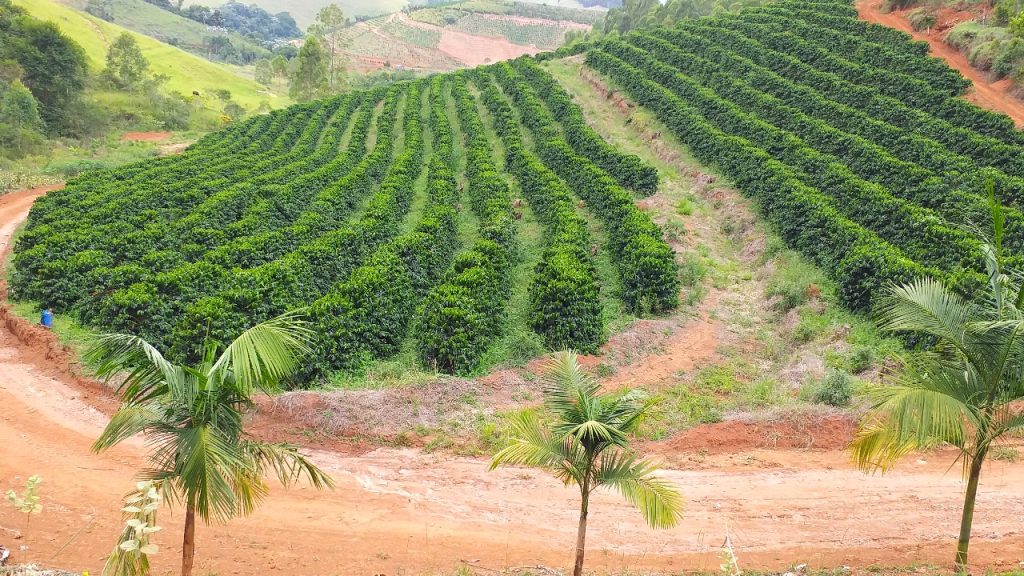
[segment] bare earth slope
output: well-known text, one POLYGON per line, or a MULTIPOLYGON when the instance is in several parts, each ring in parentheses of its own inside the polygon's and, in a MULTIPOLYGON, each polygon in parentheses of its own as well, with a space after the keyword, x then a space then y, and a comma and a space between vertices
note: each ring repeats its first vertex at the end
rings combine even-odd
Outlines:
POLYGON ((867 21, 898 29, 912 35, 915 40, 923 40, 929 43, 932 55, 943 59, 950 66, 972 81, 975 86, 966 94, 967 99, 979 106, 1004 113, 1011 117, 1019 127, 1024 126, 1024 103, 1012 96, 1008 91, 1010 84, 1004 81, 998 82, 990 82, 985 73, 970 66, 965 56, 953 47, 932 36, 914 31, 907 20, 897 13, 882 13, 881 8, 883 0, 858 0, 857 7, 861 18, 867 21))

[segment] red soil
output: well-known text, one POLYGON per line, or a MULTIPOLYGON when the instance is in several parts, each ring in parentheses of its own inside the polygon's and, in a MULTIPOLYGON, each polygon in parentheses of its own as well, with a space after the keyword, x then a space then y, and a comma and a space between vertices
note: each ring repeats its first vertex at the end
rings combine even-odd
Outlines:
POLYGON ((917 40, 927 41, 930 46, 932 55, 944 59, 947 63, 973 82, 974 86, 967 94, 966 98, 979 106, 1004 113, 1011 117, 1018 127, 1024 127, 1024 103, 1014 97, 1011 92, 1012 86, 1008 81, 990 82, 983 72, 972 67, 963 54, 943 41, 944 33, 954 19, 958 17, 947 11, 936 27, 931 33, 915 32, 905 17, 906 11, 887 13, 882 13, 881 8, 884 0, 861 0, 856 3, 861 19, 901 30, 910 34, 917 40))

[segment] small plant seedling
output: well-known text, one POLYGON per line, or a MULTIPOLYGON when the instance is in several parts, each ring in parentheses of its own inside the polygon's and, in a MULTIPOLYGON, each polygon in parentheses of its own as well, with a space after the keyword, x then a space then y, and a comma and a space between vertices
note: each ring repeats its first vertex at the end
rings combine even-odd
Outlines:
POLYGON ((146 481, 137 483, 136 490, 128 494, 122 511, 125 519, 125 526, 121 533, 116 546, 108 558, 103 570, 103 576, 147 576, 150 571, 149 556, 158 553, 159 547, 150 541, 151 535, 161 529, 156 523, 158 510, 162 502, 161 486, 158 482, 146 481))
POLYGON ((26 514, 26 529, 30 524, 32 514, 38 514, 42 511, 42 507, 38 493, 38 486, 42 481, 42 477, 38 475, 33 475, 28 478, 24 492, 19 496, 14 490, 9 490, 4 497, 20 512, 26 514))

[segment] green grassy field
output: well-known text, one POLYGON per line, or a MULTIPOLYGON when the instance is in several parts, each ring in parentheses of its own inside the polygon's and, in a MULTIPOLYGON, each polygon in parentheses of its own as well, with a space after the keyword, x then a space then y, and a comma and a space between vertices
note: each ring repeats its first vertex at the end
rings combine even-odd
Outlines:
MULTIPOLYGON (((209 31, 205 25, 157 7, 142 0, 111 0, 109 4, 115 23, 121 26, 164 42, 174 38, 183 46, 202 46, 206 38, 215 34, 209 31)), ((226 34, 232 43, 239 48, 244 47, 254 51, 270 54, 258 44, 234 32, 226 34)), ((66 0, 61 0, 65 4, 69 4, 77 8, 78 4, 72 4, 66 0)))
MULTIPOLYGON (((168 76, 166 90, 189 94, 196 90, 205 94, 217 89, 226 89, 230 91, 234 100, 248 109, 253 109, 266 100, 273 108, 283 107, 291 102, 285 97, 273 95, 247 76, 247 71, 240 67, 214 63, 144 35, 134 33, 145 56, 149 61, 152 72, 168 76)), ((123 32, 129 31, 116 24, 107 22, 59 3, 55 0, 14 0, 14 4, 23 7, 34 17, 56 22, 66 34, 77 41, 86 51, 91 67, 97 71, 103 68, 108 44, 123 32)))
MULTIPOLYGON (((293 16, 300 28, 304 29, 313 22, 317 13, 323 6, 333 2, 330 0, 246 0, 246 3, 255 4, 272 13, 287 11, 293 16)), ((418 5, 424 5, 423 1, 411 2, 404 0, 334 0, 348 17, 383 15, 398 11, 411 4, 418 5)), ((523 0, 523 1, 568 8, 582 8, 581 4, 575 0, 523 0)), ((226 3, 226 0, 186 0, 185 5, 197 4, 209 6, 216 6, 226 3)))
MULTIPOLYGON (((320 9, 329 4, 334 3, 338 4, 346 16, 352 18, 359 16, 374 16, 391 13, 400 10, 410 3, 406 0, 332 0, 288 0, 246 0, 245 4, 254 4, 272 13, 286 11, 290 13, 301 29, 305 30, 314 20, 320 9)), ((214 7, 225 4, 227 0, 186 0, 185 6, 196 4, 214 7)))

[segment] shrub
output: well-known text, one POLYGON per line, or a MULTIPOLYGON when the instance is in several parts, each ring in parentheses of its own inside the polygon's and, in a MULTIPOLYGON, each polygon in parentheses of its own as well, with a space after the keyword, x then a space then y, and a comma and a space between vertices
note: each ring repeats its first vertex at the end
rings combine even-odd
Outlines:
POLYGON ((531 326, 542 338, 546 347, 551 350, 572 349, 584 353, 595 353, 605 337, 598 294, 599 290, 592 267, 583 264, 569 249, 550 249, 537 266, 529 291, 531 307, 531 326))
POLYGON ((1012 76, 1021 66, 1024 61, 1024 40, 1015 38, 1009 41, 1001 43, 996 54, 992 61, 992 65, 991 69, 996 78, 1002 78, 1008 76, 1012 76))
POLYGON ((851 353, 848 360, 848 366, 851 373, 858 374, 865 371, 874 363, 875 357, 874 352, 871 348, 864 346, 857 346, 851 353))
POLYGON ((909 13, 907 16, 908 20, 915 31, 920 31, 929 29, 935 26, 937 19, 937 14, 933 10, 926 8, 917 8, 909 13))
POLYGON ((849 374, 836 370, 830 370, 825 377, 815 388, 813 392, 812 398, 814 402, 828 405, 836 407, 844 407, 848 405, 852 399, 854 390, 853 378, 849 374))

